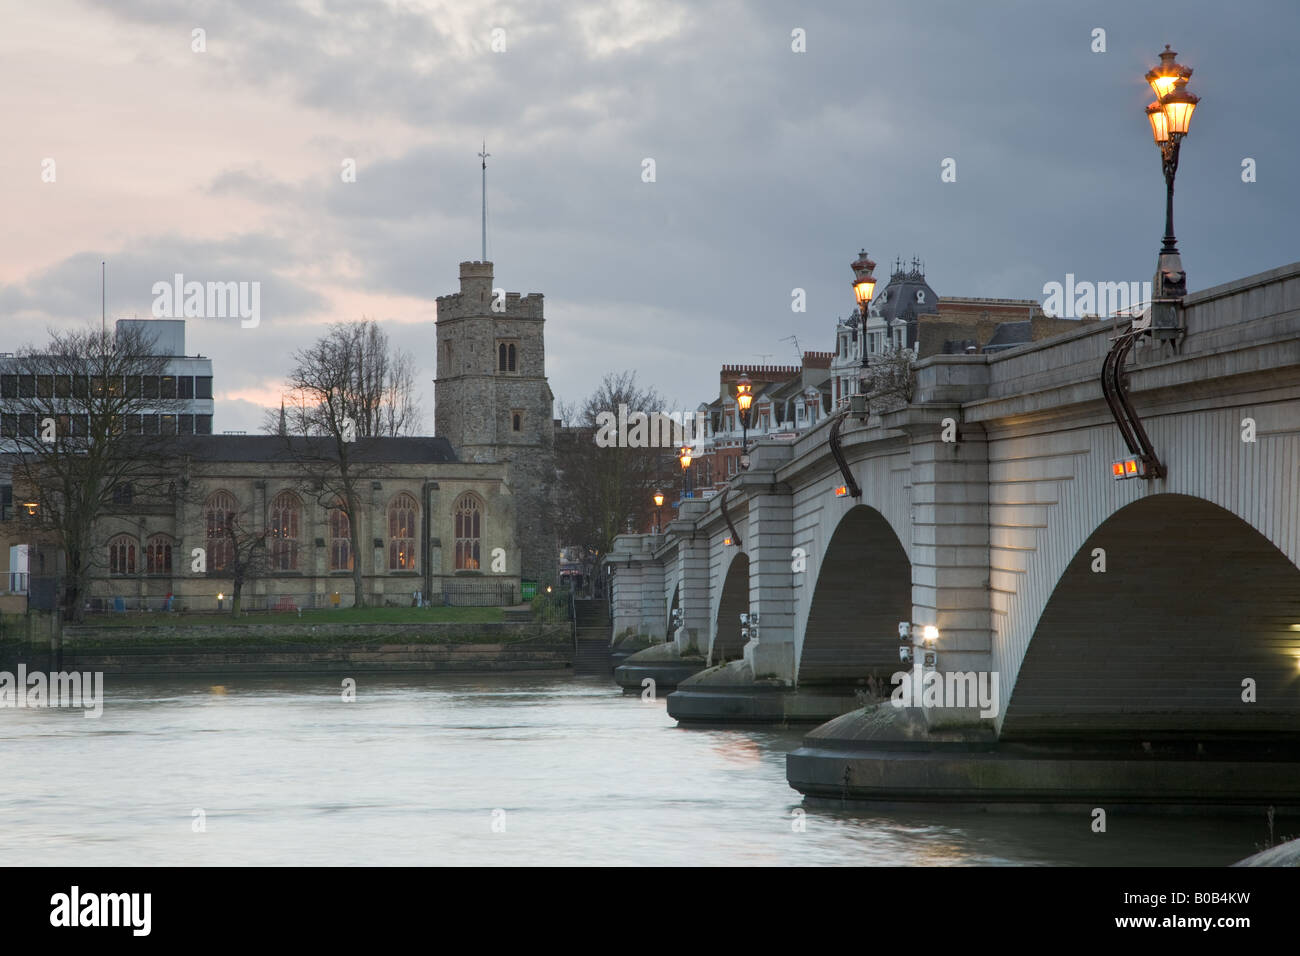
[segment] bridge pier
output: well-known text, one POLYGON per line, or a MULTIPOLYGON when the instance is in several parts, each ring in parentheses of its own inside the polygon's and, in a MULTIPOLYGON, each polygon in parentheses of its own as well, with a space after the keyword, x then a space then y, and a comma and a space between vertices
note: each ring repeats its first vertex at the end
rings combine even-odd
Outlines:
POLYGON ((979 726, 939 726, 919 708, 897 708, 885 702, 841 716, 810 731, 799 748, 787 755, 787 780, 810 804, 841 805, 847 801, 862 803, 938 803, 1013 804, 1031 808, 1081 812, 1170 809, 1255 814, 1272 805, 1281 813, 1300 813, 1300 743, 1278 737, 1190 740, 1092 740, 1020 742, 999 741, 991 721, 979 726))
MULTIPOLYGON (((679 682, 707 667, 701 644, 707 642, 709 619, 709 562, 707 542, 688 536, 694 520, 707 511, 707 501, 683 501, 678 518, 666 527, 667 535, 619 536, 616 548, 604 560, 615 571, 613 599, 617 607, 623 601, 638 610, 615 619, 638 629, 635 634, 621 639, 632 653, 619 655, 621 662, 614 669, 615 681, 626 691, 639 693, 651 686, 656 694, 675 688, 679 682), (673 630, 667 611, 673 595, 668 594, 669 583, 675 580, 682 625, 673 630)), ((614 634, 616 640, 622 631, 616 622, 614 634)))
MULTIPOLYGON (((821 722, 845 712, 857 703, 853 695, 807 692, 797 688, 797 609, 792 560, 794 512, 791 488, 777 481, 775 471, 788 457, 788 449, 761 445, 752 456, 751 468, 733 483, 737 499, 745 501, 748 514, 737 528, 748 564, 748 612, 755 633, 742 648, 742 659, 714 665, 680 682, 667 699, 667 714, 680 722, 701 724, 821 722)), ((736 620, 717 621, 717 630, 739 626, 736 620)))
POLYGON ((940 635, 936 649, 938 671, 988 671, 991 665, 992 629, 990 598, 989 478, 988 447, 983 427, 963 424, 960 404, 934 404, 906 408, 885 417, 887 426, 906 431, 911 438, 913 623, 937 625, 940 635))

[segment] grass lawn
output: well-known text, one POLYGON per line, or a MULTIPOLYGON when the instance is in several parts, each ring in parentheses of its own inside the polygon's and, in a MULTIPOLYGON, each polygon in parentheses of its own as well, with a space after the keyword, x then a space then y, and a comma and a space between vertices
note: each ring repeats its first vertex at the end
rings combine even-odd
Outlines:
POLYGON ((503 609, 499 607, 475 607, 442 606, 430 608, 391 607, 303 610, 300 617, 297 612, 245 612, 236 620, 227 612, 184 613, 146 612, 110 613, 87 615, 85 625, 107 627, 178 626, 211 624, 270 625, 278 623, 310 623, 314 624, 337 623, 399 623, 444 622, 467 623, 499 622, 503 620, 503 609))

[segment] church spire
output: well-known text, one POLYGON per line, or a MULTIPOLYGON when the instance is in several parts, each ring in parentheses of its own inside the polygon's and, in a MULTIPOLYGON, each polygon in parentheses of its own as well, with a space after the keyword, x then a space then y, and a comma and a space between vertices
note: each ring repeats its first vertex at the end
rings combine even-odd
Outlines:
POLYGON ((486 243, 486 158, 491 155, 486 150, 485 139, 482 146, 482 151, 477 155, 481 158, 482 180, 482 256, 481 261, 488 261, 486 243))

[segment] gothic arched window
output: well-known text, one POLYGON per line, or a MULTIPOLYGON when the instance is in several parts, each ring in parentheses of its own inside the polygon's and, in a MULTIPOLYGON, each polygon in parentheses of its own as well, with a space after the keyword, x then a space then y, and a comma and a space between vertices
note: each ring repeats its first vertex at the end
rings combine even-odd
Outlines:
POLYGON ((282 491, 272 501, 269 525, 270 569, 284 571, 293 571, 298 569, 298 560, 301 514, 301 502, 297 495, 289 491, 282 491))
POLYGON ((150 537, 146 544, 146 574, 170 574, 172 570, 172 541, 167 535, 157 534, 150 537))
POLYGON ((388 509, 389 540, 388 555, 388 570, 416 570, 416 523, 418 515, 418 506, 414 497, 406 493, 397 494, 390 502, 388 509))
POLYGON ((337 501, 329 512, 330 548, 330 571, 353 570, 353 556, 351 552, 350 521, 341 501, 337 501))
POLYGON ((110 573, 116 575, 127 575, 136 573, 136 564, 137 544, 134 538, 126 534, 120 534, 111 539, 109 543, 109 565, 110 573))
POLYGON ((455 569, 460 570, 476 570, 480 568, 482 505, 478 497, 471 493, 465 493, 457 501, 455 507, 455 569))
POLYGON ((207 569, 211 572, 221 572, 234 562, 233 528, 237 505, 235 498, 229 492, 219 491, 210 496, 205 504, 205 528, 207 569))

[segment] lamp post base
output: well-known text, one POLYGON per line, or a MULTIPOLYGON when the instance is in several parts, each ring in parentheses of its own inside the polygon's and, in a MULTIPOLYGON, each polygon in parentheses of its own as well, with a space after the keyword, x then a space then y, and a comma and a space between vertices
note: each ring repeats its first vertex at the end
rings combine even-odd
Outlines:
POLYGON ((1153 281, 1153 295, 1155 299, 1172 299, 1181 298, 1186 295, 1186 277, 1182 267, 1180 256, 1175 247, 1172 251, 1163 250, 1159 256, 1157 268, 1153 281))

